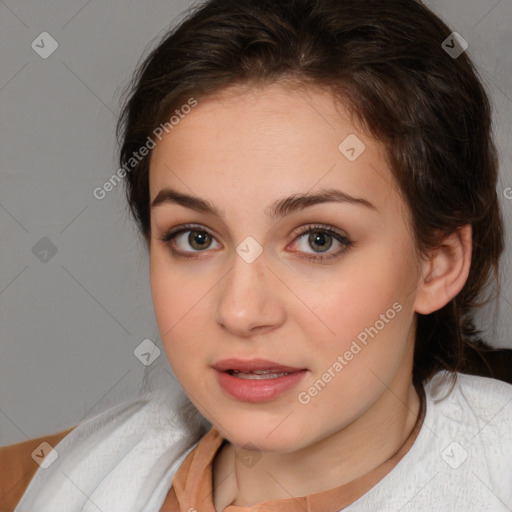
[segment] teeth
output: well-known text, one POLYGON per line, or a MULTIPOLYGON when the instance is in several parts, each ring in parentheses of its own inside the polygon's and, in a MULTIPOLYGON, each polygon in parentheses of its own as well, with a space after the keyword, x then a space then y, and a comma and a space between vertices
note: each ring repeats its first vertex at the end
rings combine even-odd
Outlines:
POLYGON ((265 370, 246 371, 236 370, 229 370, 229 372, 236 373, 244 373, 249 374, 247 373, 260 374, 264 374, 275 373, 271 369, 267 369, 265 370))
POLYGON ((271 370, 257 370, 253 372, 245 372, 234 370, 230 373, 238 378, 259 380, 266 379, 271 379, 280 377, 290 374, 286 372, 272 373, 271 370))

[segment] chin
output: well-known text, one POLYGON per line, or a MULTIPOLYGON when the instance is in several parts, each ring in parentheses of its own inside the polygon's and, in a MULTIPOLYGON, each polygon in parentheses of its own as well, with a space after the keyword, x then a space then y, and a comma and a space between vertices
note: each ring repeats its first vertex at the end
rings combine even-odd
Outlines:
POLYGON ((266 452, 279 452, 283 453, 296 451, 306 444, 304 436, 292 425, 284 426, 274 419, 270 420, 256 420, 253 418, 241 418, 237 421, 223 422, 223 426, 228 430, 226 431, 220 426, 213 426, 230 442, 237 447, 266 452))

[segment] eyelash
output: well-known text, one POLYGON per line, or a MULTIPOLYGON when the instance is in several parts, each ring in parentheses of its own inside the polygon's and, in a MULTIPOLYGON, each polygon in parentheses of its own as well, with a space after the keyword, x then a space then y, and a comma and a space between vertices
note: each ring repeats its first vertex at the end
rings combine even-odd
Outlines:
MULTIPOLYGON (((347 237, 342 235, 329 226, 318 224, 316 225, 304 226, 299 229, 294 241, 302 237, 307 234, 316 233, 322 233, 331 236, 341 243, 344 247, 335 253, 327 256, 320 254, 314 255, 310 254, 301 257, 309 261, 320 262, 333 259, 338 257, 352 246, 353 242, 347 237)), ((168 245, 172 254, 177 257, 188 259, 198 257, 186 253, 182 251, 178 251, 171 247, 171 243, 176 236, 191 231, 196 231, 202 233, 206 233, 213 237, 211 233, 200 225, 192 224, 186 224, 176 229, 172 229, 161 236, 159 240, 168 245)), ((193 253, 206 252, 204 251, 190 251, 193 253)))

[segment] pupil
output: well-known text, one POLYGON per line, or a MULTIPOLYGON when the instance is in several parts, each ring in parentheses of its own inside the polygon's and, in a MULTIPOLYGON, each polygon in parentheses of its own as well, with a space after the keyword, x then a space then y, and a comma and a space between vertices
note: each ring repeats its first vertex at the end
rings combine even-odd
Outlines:
MULTIPOLYGON (((309 238, 309 242, 312 242, 321 246, 325 244, 325 242, 326 234, 317 232, 319 233, 314 233, 310 234, 309 238)), ((321 251, 319 252, 324 252, 324 251, 329 249, 332 244, 332 240, 331 238, 331 243, 321 251)))

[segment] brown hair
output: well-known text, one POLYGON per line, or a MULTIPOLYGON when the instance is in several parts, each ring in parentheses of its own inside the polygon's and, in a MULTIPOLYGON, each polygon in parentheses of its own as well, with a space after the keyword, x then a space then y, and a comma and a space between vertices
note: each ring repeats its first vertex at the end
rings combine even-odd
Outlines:
MULTIPOLYGON (((237 85, 260 86, 279 81, 306 87, 322 87, 332 92, 369 133, 387 146, 389 163, 401 194, 409 207, 418 253, 424 254, 438 246, 442 238, 466 224, 471 224, 473 232, 473 251, 469 276, 461 292, 443 308, 428 315, 418 315, 412 382, 423 395, 422 385, 441 369, 492 377, 512 382, 512 351, 493 349, 480 338, 481 331, 474 326, 474 310, 492 299, 491 285, 499 296, 498 262, 504 247, 503 224, 496 191, 498 168, 497 152, 491 134, 491 109, 487 95, 467 54, 452 57, 441 45, 452 33, 448 26, 420 2, 412 0, 210 0, 191 9, 186 18, 166 35, 139 67, 130 86, 130 94, 119 120, 120 162, 122 166, 155 134, 154 130, 192 97, 199 99, 237 85)), ((149 155, 136 163, 126 175, 126 193, 132 214, 148 246, 150 237, 149 182, 149 155)))

